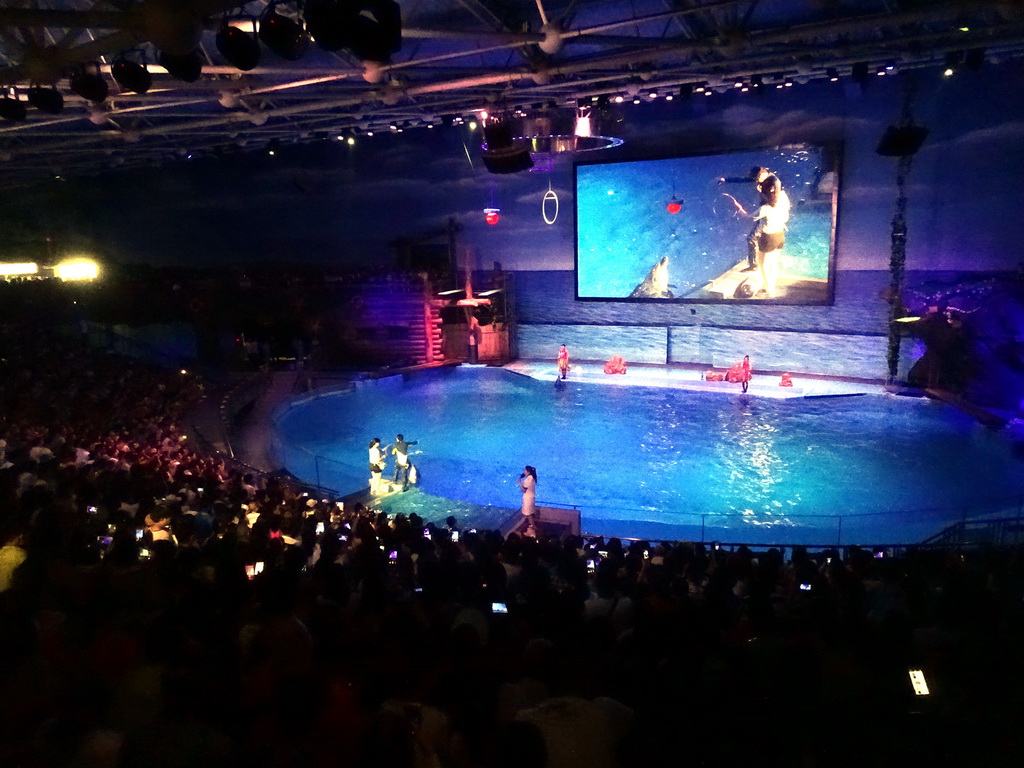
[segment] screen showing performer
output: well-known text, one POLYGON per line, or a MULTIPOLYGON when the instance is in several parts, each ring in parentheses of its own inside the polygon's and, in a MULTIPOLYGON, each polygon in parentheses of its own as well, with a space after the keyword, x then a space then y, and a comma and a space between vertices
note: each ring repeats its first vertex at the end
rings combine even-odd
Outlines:
POLYGON ((600 300, 763 303, 778 304, 830 304, 833 299, 834 246, 838 192, 838 148, 828 146, 794 145, 770 149, 652 160, 576 164, 575 170, 577 217, 576 246, 576 298, 600 300))

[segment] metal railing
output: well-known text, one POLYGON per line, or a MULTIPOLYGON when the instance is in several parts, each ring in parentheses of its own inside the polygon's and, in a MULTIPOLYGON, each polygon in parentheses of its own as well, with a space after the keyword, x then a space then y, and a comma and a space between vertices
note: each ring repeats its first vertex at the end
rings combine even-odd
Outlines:
MULTIPOLYGON (((991 542, 1006 545, 1024 542, 1024 496, 1014 496, 981 502, 965 507, 925 508, 876 512, 852 512, 833 514, 804 514, 779 517, 773 520, 757 519, 756 524, 763 530, 778 530, 781 544, 792 547, 794 535, 805 537, 801 544, 818 547, 882 544, 893 546, 946 542, 954 544, 991 542), (896 527, 909 533, 904 540, 897 543, 887 543, 891 536, 878 536, 876 532, 883 527, 896 527)), ((704 543, 729 541, 751 544, 749 534, 752 517, 742 512, 684 512, 674 513, 672 523, 666 523, 666 539, 684 539, 704 543)), ((538 501, 538 506, 560 506, 578 511, 585 522, 585 535, 607 537, 607 528, 623 526, 608 526, 602 531, 602 520, 626 521, 637 520, 645 527, 651 527, 652 521, 644 517, 650 510, 603 507, 538 501)), ((769 540, 770 534, 755 537, 759 542, 769 540)))
POLYGON ((272 446, 279 461, 294 475, 304 479, 315 487, 340 496, 346 496, 367 488, 369 475, 368 467, 359 467, 314 453, 303 447, 290 442, 276 434, 272 439, 272 446))
POLYGON ((1019 510, 1015 516, 959 521, 925 540, 924 544, 939 546, 972 546, 987 545, 1003 547, 1024 544, 1024 512, 1019 510))

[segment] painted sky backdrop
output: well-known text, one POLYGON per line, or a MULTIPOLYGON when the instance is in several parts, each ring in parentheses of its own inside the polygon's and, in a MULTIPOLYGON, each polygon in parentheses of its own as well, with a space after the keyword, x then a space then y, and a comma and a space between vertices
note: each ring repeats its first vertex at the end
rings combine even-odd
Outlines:
MULTIPOLYGON (((574 241, 571 159, 559 158, 550 170, 504 175, 488 174, 480 158, 480 132, 463 127, 437 127, 359 139, 353 148, 334 140, 282 147, 274 157, 252 146, 230 156, 176 160, 164 166, 63 181, 6 194, 0 202, 0 220, 5 232, 0 258, 14 258, 48 233, 57 252, 81 248, 121 262, 194 266, 287 260, 357 267, 386 263, 394 257, 389 242, 440 228, 452 217, 459 223, 462 261, 486 268, 496 261, 513 270, 573 269, 574 241), (541 200, 550 187, 559 197, 560 211, 555 225, 544 224, 541 200), (501 208, 500 224, 485 225, 483 208, 501 208)), ((1005 62, 944 78, 938 68, 874 79, 864 89, 851 83, 816 82, 757 94, 726 93, 618 107, 614 132, 626 140, 623 147, 602 151, 607 160, 711 152, 803 142, 843 142, 837 253, 839 270, 886 270, 890 253, 890 223, 894 206, 896 161, 874 153, 884 128, 899 118, 906 81, 914 79, 913 117, 931 133, 915 159, 909 185, 908 269, 1012 269, 1023 259, 1019 239, 1024 163, 1024 62, 1005 62)))

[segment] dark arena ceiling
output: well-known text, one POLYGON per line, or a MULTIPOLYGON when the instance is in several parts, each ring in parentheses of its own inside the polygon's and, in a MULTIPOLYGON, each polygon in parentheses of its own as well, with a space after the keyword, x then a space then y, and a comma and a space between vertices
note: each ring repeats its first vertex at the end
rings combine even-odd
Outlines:
POLYGON ((953 65, 973 66, 1024 55, 1024 0, 565 0, 292 0, 283 2, 214 0, 3 0, 0 10, 0 188, 12 188, 59 176, 67 178, 280 144, 438 126, 483 109, 511 116, 519 110, 572 107, 602 98, 654 98, 695 88, 770 87, 786 81, 867 77, 884 65, 904 69, 953 65))

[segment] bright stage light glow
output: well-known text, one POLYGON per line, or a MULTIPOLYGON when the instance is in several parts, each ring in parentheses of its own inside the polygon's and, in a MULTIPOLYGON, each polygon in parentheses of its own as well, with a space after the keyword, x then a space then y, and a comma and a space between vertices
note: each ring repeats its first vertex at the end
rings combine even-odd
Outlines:
POLYGON ((11 276, 33 274, 38 273, 40 267, 35 263, 0 263, 0 276, 11 276))
POLYGON ((926 681, 925 676, 922 670, 910 669, 909 674, 912 686, 916 695, 929 695, 930 691, 926 681))
POLYGON ((84 257, 77 257, 64 260, 55 267, 55 275, 64 281, 93 280, 99 278, 99 267, 98 263, 91 259, 84 257))

